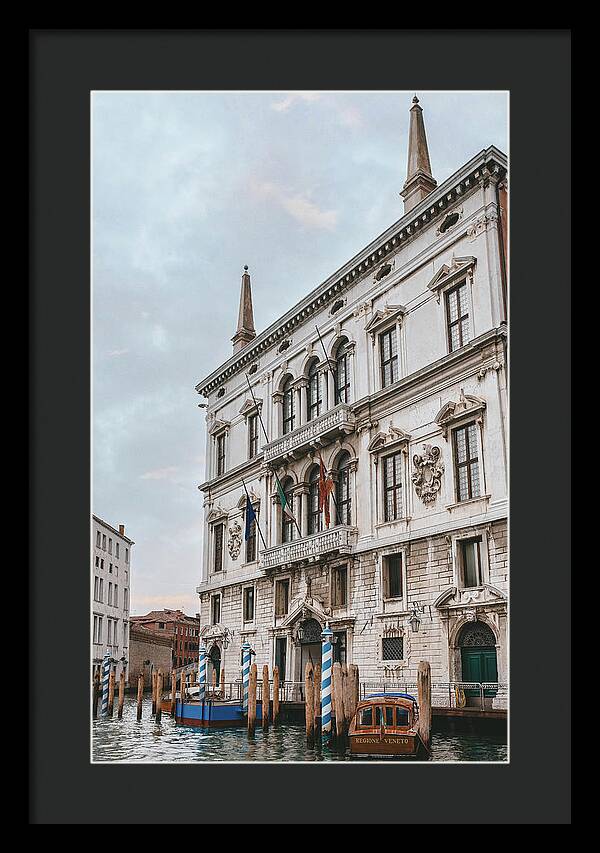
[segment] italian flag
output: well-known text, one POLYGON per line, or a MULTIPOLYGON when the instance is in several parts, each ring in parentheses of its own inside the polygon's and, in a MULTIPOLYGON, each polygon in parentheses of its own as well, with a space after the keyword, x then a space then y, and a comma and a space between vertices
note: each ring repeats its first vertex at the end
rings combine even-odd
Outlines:
POLYGON ((283 512, 295 523, 296 523, 295 517, 289 505, 284 492, 278 477, 277 480, 277 489, 279 498, 283 512))

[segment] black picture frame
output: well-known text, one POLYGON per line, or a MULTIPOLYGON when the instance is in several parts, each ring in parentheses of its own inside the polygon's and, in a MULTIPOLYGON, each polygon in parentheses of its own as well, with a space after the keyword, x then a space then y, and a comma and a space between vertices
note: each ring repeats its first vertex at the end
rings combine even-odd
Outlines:
POLYGON ((327 823, 355 824, 570 823, 570 744, 569 421, 570 375, 570 30, 171 30, 30 30, 30 433, 30 822, 35 824, 174 823, 180 824, 327 823), (261 765, 195 766, 91 765, 89 759, 89 683, 90 363, 89 358, 90 278, 90 90, 149 89, 426 89, 510 91, 511 286, 510 301, 511 414, 510 605, 511 689, 509 765, 261 765), (533 666, 526 651, 535 643, 542 649, 533 666), (560 417, 549 419, 549 407, 559 405, 560 417), (57 666, 61 687, 56 691, 57 666))

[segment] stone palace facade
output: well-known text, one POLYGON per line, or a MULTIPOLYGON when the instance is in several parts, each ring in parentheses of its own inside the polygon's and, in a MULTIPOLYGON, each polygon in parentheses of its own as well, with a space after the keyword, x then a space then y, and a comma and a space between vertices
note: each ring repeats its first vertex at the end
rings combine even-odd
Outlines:
MULTIPOLYGON (((240 678, 240 644, 250 641, 259 667, 277 664, 285 681, 302 681, 305 661, 320 659, 320 631, 327 621, 334 632, 335 660, 359 664, 361 682, 415 682, 418 661, 430 660, 433 682, 507 682, 508 555, 507 550, 507 159, 495 146, 481 151, 439 186, 432 175, 421 107, 415 97, 410 113, 408 171, 403 190, 404 216, 260 335, 254 330, 250 277, 245 269, 232 356, 196 386, 207 401, 207 470, 204 484, 204 546, 199 594, 201 623, 212 669, 225 668, 226 682, 240 678), (329 529, 318 509, 319 459, 335 483, 329 529), (244 539, 246 485, 266 544, 253 526, 249 540, 244 539), (278 481, 298 524, 282 513, 278 481)), ((495 706, 506 702, 506 692, 493 693, 495 706)))

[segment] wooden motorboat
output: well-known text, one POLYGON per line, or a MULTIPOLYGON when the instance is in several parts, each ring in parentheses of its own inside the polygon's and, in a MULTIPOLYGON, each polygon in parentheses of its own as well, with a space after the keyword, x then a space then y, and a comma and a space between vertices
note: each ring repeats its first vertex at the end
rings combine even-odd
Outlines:
POLYGON ((368 696, 358 704, 348 732, 350 743, 351 753, 356 754, 379 756, 383 755, 404 756, 415 756, 425 749, 418 732, 418 708, 416 699, 408 693, 377 693, 368 696))

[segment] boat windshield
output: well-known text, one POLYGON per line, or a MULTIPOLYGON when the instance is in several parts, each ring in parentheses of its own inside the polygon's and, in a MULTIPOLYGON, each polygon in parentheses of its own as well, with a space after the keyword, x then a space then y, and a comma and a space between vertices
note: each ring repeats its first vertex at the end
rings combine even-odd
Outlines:
POLYGON ((380 727, 383 718, 385 722, 385 727, 393 728, 394 726, 405 727, 409 726, 410 722, 410 717, 408 709, 398 706, 390 706, 392 705, 380 706, 378 705, 365 707, 360 711, 359 724, 362 727, 380 727))

